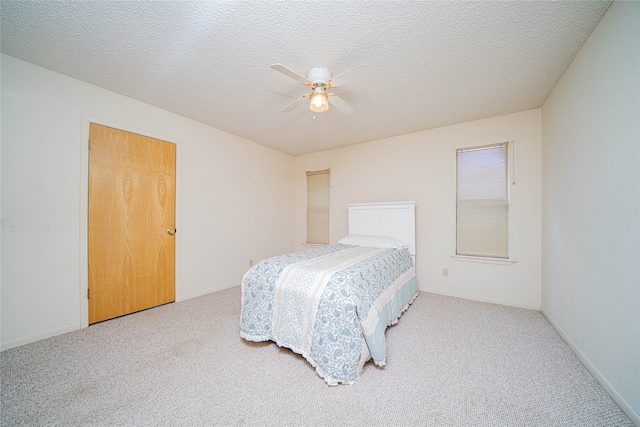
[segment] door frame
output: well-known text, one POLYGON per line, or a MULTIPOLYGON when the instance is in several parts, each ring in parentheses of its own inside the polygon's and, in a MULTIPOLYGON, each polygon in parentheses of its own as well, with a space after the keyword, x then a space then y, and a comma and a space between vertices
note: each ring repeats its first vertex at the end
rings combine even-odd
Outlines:
POLYGON ((79 293, 80 315, 80 327, 85 328, 89 326, 89 306, 87 297, 88 287, 88 204, 89 182, 89 151, 88 142, 91 123, 105 126, 165 141, 176 145, 175 214, 175 227, 178 231, 175 235, 175 263, 174 270, 175 302, 181 301, 182 290, 180 269, 181 263, 180 255, 181 241, 181 204, 180 200, 181 194, 181 141, 175 138, 120 123, 115 123, 104 119, 82 114, 80 154, 81 171, 80 176, 80 219, 79 223, 80 227, 79 234, 80 238, 79 257, 80 261, 79 270, 79 293))

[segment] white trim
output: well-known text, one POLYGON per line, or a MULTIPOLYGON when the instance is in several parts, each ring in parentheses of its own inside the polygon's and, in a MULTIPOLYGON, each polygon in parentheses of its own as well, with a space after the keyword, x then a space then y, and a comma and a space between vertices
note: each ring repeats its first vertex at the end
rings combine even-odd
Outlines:
POLYGON ((91 123, 106 126, 176 144, 176 183, 175 206, 175 227, 177 231, 175 235, 175 264, 174 268, 175 282, 175 302, 182 301, 182 289, 180 277, 181 229, 181 157, 182 141, 175 138, 149 131, 91 116, 82 114, 81 119, 80 164, 80 193, 79 197, 80 203, 79 240, 79 272, 80 328, 88 328, 88 301, 86 297, 88 288, 88 181, 89 155, 88 142, 91 123))
POLYGON ((64 327, 46 331, 39 333, 20 338, 2 343, 0 351, 3 351, 18 347, 36 342, 41 340, 50 338, 67 333, 75 331, 80 329, 78 324, 74 324, 64 327))
POLYGON ((602 374, 597 368, 581 350, 554 320, 548 312, 543 307, 540 311, 564 340, 577 356, 586 368, 590 372, 611 398, 631 420, 636 426, 640 426, 640 416, 625 400, 602 374))
POLYGON ((457 255, 451 255, 451 258, 457 261, 471 262, 478 263, 490 264, 499 265, 507 265, 505 266, 511 265, 517 262, 517 260, 511 259, 498 258, 484 257, 475 256, 457 255))
POLYGON ((218 286, 214 288, 210 288, 196 292, 190 294, 184 295, 182 301, 188 300, 190 299, 199 297, 228 289, 241 285, 241 281, 234 281, 236 282, 231 282, 218 286))
POLYGON ((415 205, 415 201, 401 201, 397 202, 381 202, 359 203, 350 203, 346 205, 347 207, 366 206, 390 205, 406 205, 411 204, 415 205))
POLYGON ((471 300, 475 301, 484 302, 508 306, 520 308, 537 311, 540 311, 540 306, 530 305, 495 299, 491 298, 479 297, 474 295, 462 293, 454 292, 449 292, 438 289, 424 288, 426 289, 418 289, 422 292, 425 292, 435 294, 453 297, 471 300))

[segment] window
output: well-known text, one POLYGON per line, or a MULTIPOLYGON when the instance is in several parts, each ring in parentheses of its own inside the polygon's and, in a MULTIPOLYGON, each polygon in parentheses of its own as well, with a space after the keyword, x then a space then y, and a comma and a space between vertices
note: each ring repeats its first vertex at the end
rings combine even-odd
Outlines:
POLYGON ((508 226, 509 208, 508 163, 508 143, 501 143, 496 145, 456 150, 457 162, 457 212, 456 251, 457 255, 499 258, 508 258, 508 226))
POLYGON ((322 244, 329 244, 329 200, 330 178, 330 169, 320 171, 306 172, 307 180, 307 243, 322 244))

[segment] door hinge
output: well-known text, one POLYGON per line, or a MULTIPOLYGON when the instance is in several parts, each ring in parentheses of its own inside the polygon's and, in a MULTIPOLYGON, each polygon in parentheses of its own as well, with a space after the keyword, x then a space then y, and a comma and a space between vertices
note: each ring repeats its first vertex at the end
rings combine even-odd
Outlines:
POLYGON ((90 299, 90 290, 88 287, 87 292, 87 299, 90 299))
POLYGON ((89 137, 88 142, 88 148, 90 151, 92 147, 91 146, 91 140, 89 137))

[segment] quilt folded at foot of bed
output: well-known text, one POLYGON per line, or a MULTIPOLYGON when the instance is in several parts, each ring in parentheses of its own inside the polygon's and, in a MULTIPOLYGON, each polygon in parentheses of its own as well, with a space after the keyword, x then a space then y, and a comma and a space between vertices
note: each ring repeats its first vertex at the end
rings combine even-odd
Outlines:
POLYGON ((387 249, 342 245, 333 245, 322 248, 275 257, 260 262, 245 274, 242 281, 242 309, 240 325, 242 338, 253 341, 271 340, 302 355, 316 368, 316 372, 330 385, 341 383, 353 383, 358 377, 366 361, 372 358, 378 366, 384 365, 386 358, 386 342, 384 334, 386 327, 394 323, 417 295, 417 284, 412 259, 407 249, 387 249))

